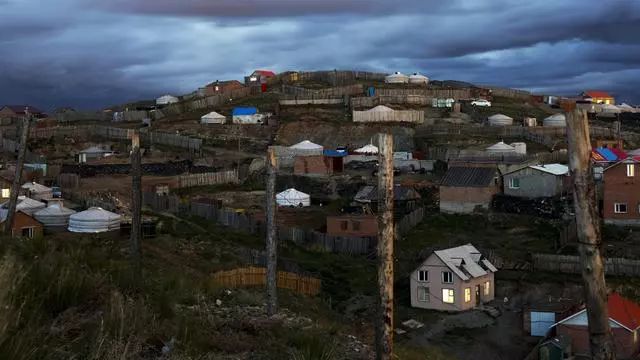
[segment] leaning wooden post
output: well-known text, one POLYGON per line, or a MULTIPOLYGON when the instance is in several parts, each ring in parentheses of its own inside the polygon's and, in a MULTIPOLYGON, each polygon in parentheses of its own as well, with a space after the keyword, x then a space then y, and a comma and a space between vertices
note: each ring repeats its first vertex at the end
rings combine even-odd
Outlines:
POLYGON ((393 137, 389 134, 379 134, 378 199, 378 272, 379 304, 376 328, 376 350, 378 360, 387 360, 392 358, 393 348, 394 297, 393 296, 394 274, 393 264, 394 260, 394 249, 395 229, 393 216, 394 194, 393 161, 393 137))
POLYGON ((18 197, 21 187, 22 175, 30 131, 30 126, 32 118, 27 107, 25 110, 25 116, 23 117, 22 126, 18 151, 18 155, 16 165, 16 171, 13 183, 11 189, 7 215, 4 227, 4 233, 10 235, 12 234, 12 227, 17 205, 18 197))
POLYGON ((266 246, 266 250, 267 272, 266 276, 267 304, 267 314, 271 316, 278 312, 277 287, 277 239, 275 213, 276 215, 276 201, 275 197, 276 177, 276 159, 274 149, 269 147, 267 155, 267 173, 266 196, 266 219, 267 223, 266 246))
POLYGON ((137 130, 133 132, 131 139, 132 148, 131 153, 132 198, 131 199, 132 221, 131 232, 131 254, 134 273, 136 280, 140 280, 142 275, 142 253, 141 249, 142 227, 142 217, 141 213, 142 203, 142 176, 141 163, 140 140, 139 132, 137 130))
POLYGON ((590 164, 591 151, 590 138, 587 114, 584 110, 574 109, 566 114, 568 139, 569 147, 569 163, 574 185, 573 189, 580 257, 584 287, 592 359, 599 360, 607 360, 614 359, 615 355, 609 322, 607 303, 607 288, 605 282, 601 234, 600 219, 597 209, 596 189, 590 164))

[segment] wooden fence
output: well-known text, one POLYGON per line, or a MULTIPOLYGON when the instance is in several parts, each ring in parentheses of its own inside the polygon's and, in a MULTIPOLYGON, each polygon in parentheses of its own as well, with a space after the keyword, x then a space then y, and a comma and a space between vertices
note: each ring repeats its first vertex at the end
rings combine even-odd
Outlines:
POLYGON ((341 98, 316 98, 318 99, 298 98, 297 97, 293 99, 283 99, 279 100, 279 104, 285 106, 308 105, 331 105, 342 104, 346 101, 341 98))
POLYGON ((425 214, 425 208, 420 208, 408 214, 403 217, 400 221, 396 223, 396 232, 397 236, 405 235, 413 229, 417 225, 423 221, 425 214))
POLYGON ((63 189, 75 189, 79 187, 80 183, 80 177, 78 174, 70 173, 62 173, 58 175, 57 180, 58 185, 63 189))
POLYGON ((313 81, 324 82, 337 86, 355 83, 357 81, 384 81, 387 74, 375 72, 343 70, 332 70, 330 71, 298 72, 297 77, 298 81, 313 81))
POLYGON ((350 105, 352 109, 359 108, 367 108, 379 105, 392 104, 414 105, 427 106, 431 106, 433 98, 425 96, 407 94, 409 95, 378 95, 371 97, 353 97, 350 101, 350 105))
POLYGON ((199 186, 215 185, 220 184, 237 183, 239 182, 238 178, 238 174, 237 170, 229 170, 231 171, 212 172, 195 174, 181 175, 178 176, 178 187, 183 188, 199 186))
POLYGON ((404 110, 395 110, 393 111, 353 111, 353 122, 364 122, 368 123, 373 122, 403 122, 418 123, 420 124, 424 122, 424 111, 404 110))
MULTIPOLYGON (((247 267, 226 271, 217 272, 212 275, 212 281, 217 284, 226 287, 232 288, 258 286, 266 286, 266 268, 262 267, 247 267)), ((311 296, 315 296, 319 294, 321 289, 321 280, 317 278, 299 275, 295 273, 282 271, 278 271, 277 276, 277 287, 290 290, 303 295, 311 296)))
MULTIPOLYGON (((577 274, 581 273, 581 265, 578 256, 559 255, 551 254, 532 254, 533 270, 562 273, 577 274)), ((613 276, 640 276, 640 260, 634 260, 622 258, 605 258, 605 274, 613 276)))
POLYGON ((344 86, 320 89, 317 90, 282 84, 281 89, 282 93, 284 94, 283 99, 295 99, 295 97, 311 99, 328 98, 341 98, 345 96, 359 95, 364 93, 364 86, 359 84, 344 86), (287 97, 287 95, 292 97, 287 97))
POLYGON ((532 94, 528 91, 518 89, 506 88, 491 86, 482 86, 485 88, 490 89, 493 96, 507 97, 511 98, 524 99, 528 99, 532 94))
POLYGON ((413 96, 419 96, 431 98, 452 98, 456 100, 465 99, 470 99, 474 97, 473 94, 472 89, 468 88, 457 89, 445 88, 375 88, 375 96, 386 96, 399 97, 412 95, 413 96))

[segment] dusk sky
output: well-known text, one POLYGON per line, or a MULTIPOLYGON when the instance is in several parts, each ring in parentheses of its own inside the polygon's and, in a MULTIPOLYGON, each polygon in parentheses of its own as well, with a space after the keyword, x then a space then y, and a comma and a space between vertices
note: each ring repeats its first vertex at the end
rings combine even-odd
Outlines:
POLYGON ((569 95, 588 89, 610 90, 620 102, 640 103, 640 1, 476 0, 440 1, 412 0, 109 0, 0 0, 0 104, 29 104, 50 110, 56 107, 100 108, 130 100, 154 98, 165 93, 184 94, 217 79, 239 79, 256 68, 279 71, 292 70, 354 69, 362 70, 419 72, 438 80, 449 79, 527 89, 536 92, 569 95))

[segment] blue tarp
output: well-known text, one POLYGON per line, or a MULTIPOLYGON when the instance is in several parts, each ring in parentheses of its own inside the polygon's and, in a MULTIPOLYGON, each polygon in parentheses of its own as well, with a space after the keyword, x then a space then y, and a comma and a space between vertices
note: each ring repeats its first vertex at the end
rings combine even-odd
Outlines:
POLYGON ((232 116, 247 115, 253 115, 257 114, 258 111, 256 107, 235 107, 232 112, 232 116))
POLYGON ((603 156, 607 161, 617 161, 618 159, 617 155, 615 154, 610 150, 606 148, 597 148, 597 152, 603 156))
POLYGON ((349 154, 345 151, 333 150, 324 150, 323 152, 324 156, 331 157, 344 157, 348 155, 349 154))

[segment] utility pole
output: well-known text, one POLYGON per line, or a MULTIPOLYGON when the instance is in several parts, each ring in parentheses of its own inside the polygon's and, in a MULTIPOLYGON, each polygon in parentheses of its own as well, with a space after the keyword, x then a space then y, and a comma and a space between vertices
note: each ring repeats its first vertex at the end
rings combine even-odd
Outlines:
POLYGON ((590 163, 591 150, 589 128, 586 111, 574 108, 566 114, 569 149, 569 164, 573 181, 574 198, 577 228, 578 246, 582 271, 592 359, 597 360, 611 360, 615 359, 614 347, 609 322, 607 303, 607 289, 605 281, 601 233, 601 221, 596 206, 596 190, 590 163))
POLYGON ((275 197, 276 177, 276 168, 277 164, 274 149, 269 146, 267 156, 267 173, 266 196, 266 219, 267 223, 266 246, 266 252, 267 270, 266 279, 267 301, 267 314, 271 316, 278 312, 277 287, 277 250, 278 243, 276 229, 276 201, 275 197))
POLYGON ((16 165, 16 171, 13 183, 11 188, 10 197, 7 216, 5 222, 4 233, 10 235, 12 234, 12 227, 18 200, 19 192, 21 188, 22 176, 22 170, 23 170, 30 131, 30 128, 32 117, 27 106, 25 109, 25 116, 23 117, 18 154, 16 165))
POLYGON ((142 175, 141 166, 140 135, 136 129, 132 135, 131 142, 132 147, 131 154, 132 197, 131 200, 132 218, 131 235, 131 256, 134 274, 137 283, 142 279, 142 253, 141 249, 142 227, 142 217, 141 213, 142 201, 142 175))
POLYGON ((376 336, 377 360, 392 360, 393 352, 394 300, 393 292, 394 278, 394 251, 395 229, 393 216, 394 194, 393 161, 393 138, 391 134, 379 134, 379 154, 378 185, 378 272, 379 304, 376 325, 376 336))

